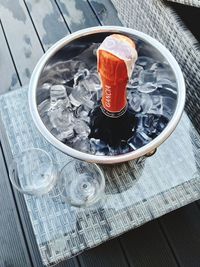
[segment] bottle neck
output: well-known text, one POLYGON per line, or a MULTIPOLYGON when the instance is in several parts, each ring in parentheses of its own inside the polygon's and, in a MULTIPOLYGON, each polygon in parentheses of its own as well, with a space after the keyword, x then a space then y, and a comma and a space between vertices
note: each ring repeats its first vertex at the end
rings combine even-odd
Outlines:
POLYGON ((126 103, 125 107, 121 110, 118 112, 111 112, 104 108, 102 104, 101 104, 100 108, 103 114, 107 116, 107 117, 114 118, 118 118, 124 115, 127 110, 128 104, 126 103))
POLYGON ((113 118, 117 118, 121 116, 126 112, 127 106, 127 99, 126 88, 128 81, 128 70, 127 66, 126 61, 120 58, 115 55, 103 50, 99 50, 98 57, 98 71, 100 75, 102 90, 102 98, 101 103, 102 105, 101 109, 104 114, 109 117, 113 118))

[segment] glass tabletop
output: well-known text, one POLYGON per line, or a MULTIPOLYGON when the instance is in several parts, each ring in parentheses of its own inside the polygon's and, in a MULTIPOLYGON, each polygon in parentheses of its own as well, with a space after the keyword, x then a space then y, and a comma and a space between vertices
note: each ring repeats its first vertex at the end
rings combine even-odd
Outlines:
MULTIPOLYGON (((72 207, 62 201, 61 197, 51 198, 47 196, 37 197, 25 195, 24 197, 40 253, 44 264, 49 265, 54 264, 63 259, 72 257, 86 249, 93 247, 109 239, 119 235, 144 223, 160 216, 200 198, 200 139, 197 132, 185 112, 180 122, 174 133, 160 146, 155 154, 151 157, 138 159, 121 164, 105 166, 106 165, 99 165, 102 169, 105 175, 106 182, 105 193, 105 197, 101 203, 84 209, 72 207)), ((27 148, 34 147, 43 149, 50 153, 56 161, 60 170, 71 158, 57 150, 48 143, 37 130, 31 118, 28 106, 27 95, 27 89, 26 87, 0 97, 0 111, 2 123, 13 155, 17 155, 21 151, 27 148)))

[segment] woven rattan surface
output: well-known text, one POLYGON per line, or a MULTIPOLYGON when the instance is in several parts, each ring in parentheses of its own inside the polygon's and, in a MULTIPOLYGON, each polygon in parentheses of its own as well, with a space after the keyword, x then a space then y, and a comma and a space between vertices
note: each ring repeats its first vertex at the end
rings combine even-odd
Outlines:
MULTIPOLYGON (((200 90, 198 90, 200 82, 200 45, 199 43, 185 26, 181 20, 169 5, 165 5, 167 1, 159 0, 145 0, 141 1, 133 0, 112 0, 112 1, 118 12, 120 18, 125 26, 145 32, 158 40, 166 46, 172 53, 178 62, 183 72, 186 81, 187 97, 186 110, 196 126, 200 125, 200 116, 191 117, 195 114, 199 113, 200 105, 200 90)), ((200 1, 191 1, 197 3, 200 1)))
MULTIPOLYGON (((25 196, 25 200, 42 259, 45 265, 52 264, 79 253, 84 250, 97 245, 124 232, 140 225, 199 198, 200 197, 199 176, 200 141, 199 136, 192 125, 186 114, 184 114, 180 124, 170 138, 160 147, 155 155, 149 158, 129 162, 122 164, 111 166, 101 166, 104 172, 106 180, 105 200, 98 205, 84 210, 71 207, 62 201, 59 197, 52 199, 47 196, 41 197, 25 196)), ((30 147, 38 147, 43 149, 50 153, 58 164, 59 169, 67 162, 71 159, 51 146, 40 134, 37 130, 31 118, 29 111, 27 99, 27 88, 23 88, 0 97, 0 111, 2 122, 6 132, 12 152, 15 156, 21 151, 30 147)))

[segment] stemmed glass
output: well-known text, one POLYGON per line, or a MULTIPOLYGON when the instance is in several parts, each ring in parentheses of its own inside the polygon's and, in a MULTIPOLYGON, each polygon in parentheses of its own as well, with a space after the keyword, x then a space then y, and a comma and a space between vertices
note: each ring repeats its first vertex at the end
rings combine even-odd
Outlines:
POLYGON ((66 199, 72 206, 81 207, 86 207, 91 205, 97 202, 103 198, 105 185, 105 181, 103 172, 97 164, 87 162, 79 160, 73 159, 64 166, 61 171, 59 177, 58 186, 60 193, 61 191, 62 198, 66 199))

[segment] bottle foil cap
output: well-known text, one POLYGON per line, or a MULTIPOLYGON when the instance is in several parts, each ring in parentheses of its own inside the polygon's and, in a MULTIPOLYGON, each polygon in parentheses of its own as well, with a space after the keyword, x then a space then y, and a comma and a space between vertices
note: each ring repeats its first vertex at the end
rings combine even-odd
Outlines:
MULTIPOLYGON (((110 61, 114 61, 114 57, 116 57, 124 62, 126 66, 126 68, 128 79, 131 77, 134 67, 136 61, 138 56, 137 53, 134 41, 128 37, 123 35, 117 34, 112 34, 104 39, 97 51, 97 63, 99 72, 102 74, 111 78, 109 74, 109 68, 111 64, 107 63, 110 65, 108 66, 103 66, 107 68, 105 73, 101 73, 102 72, 101 68, 102 68, 101 60, 98 56, 104 51, 108 52, 110 55, 110 61)), ((112 70, 112 74, 113 76, 113 72, 112 70)), ((117 60, 116 58, 115 61, 117 60)))
POLYGON ((137 53, 134 41, 126 36, 117 34, 112 34, 104 39, 104 40, 97 50, 97 63, 98 71, 100 75, 103 92, 102 97, 102 105, 103 109, 108 113, 112 113, 111 115, 117 114, 121 114, 127 106, 126 89, 127 83, 132 74, 135 62, 137 59, 137 53))

